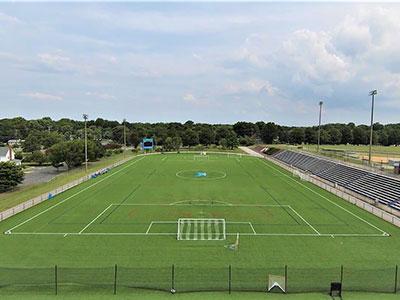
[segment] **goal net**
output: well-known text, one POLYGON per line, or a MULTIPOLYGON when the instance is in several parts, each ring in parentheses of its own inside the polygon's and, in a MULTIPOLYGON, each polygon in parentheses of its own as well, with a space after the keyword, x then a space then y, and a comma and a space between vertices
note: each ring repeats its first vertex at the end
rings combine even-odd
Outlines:
POLYGON ((202 153, 198 155, 194 155, 194 160, 208 160, 209 158, 209 156, 204 152, 202 152, 202 153))
POLYGON ((197 218, 179 218, 177 224, 177 240, 226 240, 226 224, 225 219, 219 219, 197 218))

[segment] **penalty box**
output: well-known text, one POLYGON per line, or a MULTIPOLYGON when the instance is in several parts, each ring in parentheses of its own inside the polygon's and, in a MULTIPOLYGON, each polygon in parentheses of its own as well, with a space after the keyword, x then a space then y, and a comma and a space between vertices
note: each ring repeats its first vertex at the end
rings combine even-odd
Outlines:
POLYGON ((317 235, 319 233, 311 224, 289 205, 254 205, 207 203, 192 201, 173 204, 112 204, 105 209, 79 231, 80 234, 85 233, 110 233, 121 233, 141 235, 177 235, 178 225, 180 219, 212 219, 224 219, 224 228, 226 235, 235 235, 239 233, 243 235, 306 234, 317 235))

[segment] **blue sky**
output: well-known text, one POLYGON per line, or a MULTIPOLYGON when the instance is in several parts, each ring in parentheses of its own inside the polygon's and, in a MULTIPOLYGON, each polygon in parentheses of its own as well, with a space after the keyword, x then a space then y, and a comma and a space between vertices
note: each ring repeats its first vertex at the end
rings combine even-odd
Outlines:
POLYGON ((34 118, 49 116, 56 119, 66 117, 78 119, 84 111, 93 119, 99 117, 111 119, 147 122, 180 121, 192 120, 196 122, 231 123, 242 120, 251 121, 265 120, 290 125, 311 125, 317 122, 318 101, 324 100, 324 122, 368 123, 370 105, 369 90, 378 89, 375 119, 382 123, 400 122, 400 4, 258 3, 165 3, 0 3, 0 118, 19 116, 34 118))

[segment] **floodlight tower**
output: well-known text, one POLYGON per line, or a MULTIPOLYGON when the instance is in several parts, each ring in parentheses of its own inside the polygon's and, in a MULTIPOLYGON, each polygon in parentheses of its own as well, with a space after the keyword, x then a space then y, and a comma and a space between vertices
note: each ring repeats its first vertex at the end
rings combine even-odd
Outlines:
POLYGON ((371 165, 372 157, 372 152, 373 134, 373 125, 374 111, 374 107, 375 95, 377 95, 377 90, 373 90, 368 94, 370 95, 372 99, 371 106, 371 119, 370 132, 370 136, 369 153, 369 165, 371 165))
POLYGON ((125 158, 126 145, 127 147, 126 140, 126 120, 124 117, 123 122, 123 130, 124 146, 124 151, 123 149, 124 156, 125 158))
POLYGON ((323 101, 320 101, 319 104, 319 117, 318 134, 317 151, 319 153, 320 144, 320 140, 321 126, 321 121, 322 111, 323 101))
POLYGON ((124 117, 123 122, 123 132, 124 144, 124 148, 126 148, 126 120, 124 117))
POLYGON ((87 122, 88 116, 87 114, 83 114, 84 123, 85 127, 84 131, 85 139, 85 171, 87 174, 88 168, 88 162, 87 145, 87 122))

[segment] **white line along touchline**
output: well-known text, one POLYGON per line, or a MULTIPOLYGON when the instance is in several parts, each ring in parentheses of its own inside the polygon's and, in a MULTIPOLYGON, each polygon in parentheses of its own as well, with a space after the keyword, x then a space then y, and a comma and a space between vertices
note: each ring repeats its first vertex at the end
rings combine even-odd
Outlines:
POLYGON ((15 229, 21 226, 52 209, 65 202, 83 192, 111 177, 117 174, 123 170, 127 168, 145 158, 145 156, 144 156, 139 159, 136 160, 117 171, 102 179, 85 188, 70 196, 58 203, 35 215, 32 217, 18 224, 10 229, 6 231, 6 233, 10 233, 15 229))

